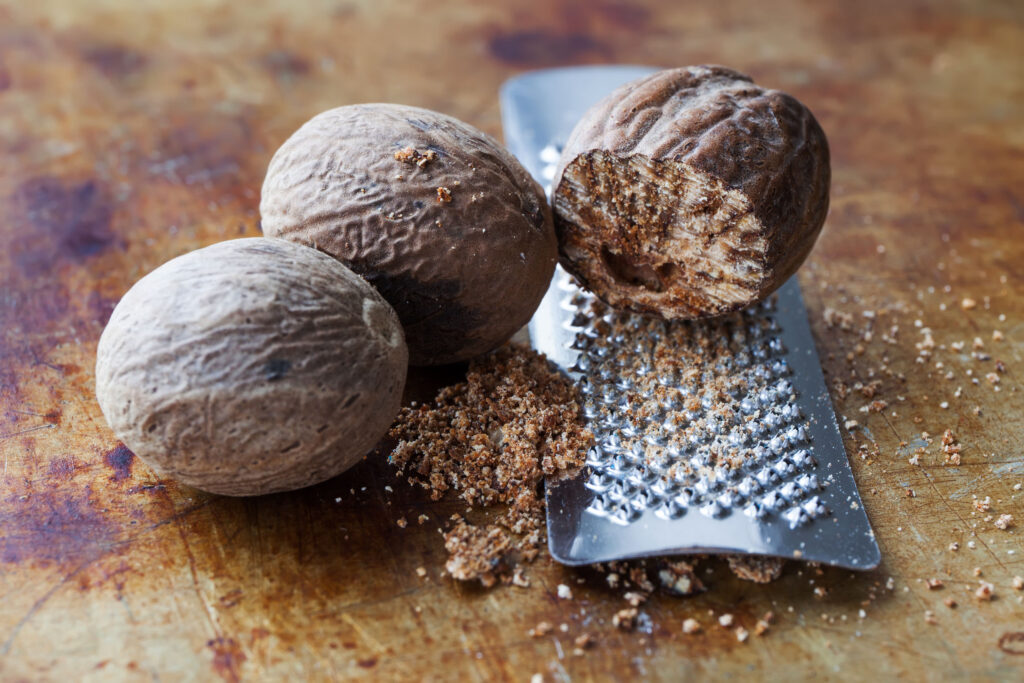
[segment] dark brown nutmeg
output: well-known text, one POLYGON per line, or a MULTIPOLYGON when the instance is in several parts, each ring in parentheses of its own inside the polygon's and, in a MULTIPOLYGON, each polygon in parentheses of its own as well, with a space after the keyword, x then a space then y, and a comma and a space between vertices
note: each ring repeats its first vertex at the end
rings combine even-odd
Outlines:
POLYGON ((609 305, 671 319, 699 318, 734 311, 762 299, 783 284, 805 260, 823 225, 829 204, 830 166, 826 136, 810 111, 791 95, 758 87, 747 76, 721 66, 695 66, 659 72, 623 86, 589 110, 575 128, 563 152, 555 180, 553 201, 562 265, 609 305))
POLYGON ((500 346, 528 321, 544 294, 557 261, 557 245, 550 211, 541 189, 516 159, 491 137, 454 118, 425 109, 391 104, 363 104, 332 109, 311 119, 284 143, 271 161, 262 190, 261 209, 263 233, 312 246, 331 255, 368 280, 394 307, 405 331, 411 364, 430 365, 466 360, 500 346))

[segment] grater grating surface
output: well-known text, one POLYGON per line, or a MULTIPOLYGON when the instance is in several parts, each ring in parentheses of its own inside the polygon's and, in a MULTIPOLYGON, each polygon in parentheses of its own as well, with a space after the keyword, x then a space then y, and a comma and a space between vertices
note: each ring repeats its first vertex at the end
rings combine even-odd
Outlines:
MULTIPOLYGON (((583 472, 573 479, 546 482, 550 552, 560 563, 581 564, 654 555, 707 552, 763 554, 802 559, 857 569, 877 567, 880 555, 853 478, 824 381, 795 276, 770 299, 733 316, 706 322, 666 322, 613 310, 577 286, 560 267, 530 324, 531 343, 578 381, 585 400, 584 414, 597 439, 583 472)), ((577 67, 529 73, 506 82, 501 92, 506 144, 549 192, 561 145, 586 109, 617 86, 653 71, 644 67, 577 67)))

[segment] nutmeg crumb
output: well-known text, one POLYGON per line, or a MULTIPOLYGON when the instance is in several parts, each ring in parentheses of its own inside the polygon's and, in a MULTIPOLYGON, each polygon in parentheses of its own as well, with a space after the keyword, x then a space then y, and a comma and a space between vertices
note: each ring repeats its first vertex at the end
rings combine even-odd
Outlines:
POLYGON ((437 197, 437 201, 447 203, 452 201, 452 194, 450 190, 446 187, 441 186, 436 189, 437 197))
POLYGON ((639 613, 638 609, 634 607, 620 609, 613 617, 613 625, 622 630, 631 630, 634 626, 639 613))
POLYGON ((496 584, 495 568, 499 566, 512 544, 510 539, 504 530, 496 526, 477 527, 471 526, 456 515, 458 520, 454 528, 444 535, 445 547, 450 555, 445 568, 454 579, 466 581, 479 580, 486 588, 496 584))
POLYGON ((429 149, 424 152, 420 152, 412 147, 407 147, 394 153, 394 158, 398 161, 411 164, 415 163, 417 166, 422 168, 431 162, 438 158, 435 151, 429 149))
POLYGON ((588 633, 584 633, 574 639, 574 647, 573 652, 574 656, 582 656, 585 650, 591 647, 595 641, 592 635, 588 633))
POLYGON ((541 621, 533 628, 526 633, 532 638, 542 637, 552 631, 554 627, 552 624, 546 621, 541 621))
POLYGON ((729 555, 727 561, 730 569, 736 577, 744 580, 762 584, 772 582, 780 577, 785 563, 783 559, 774 557, 750 555, 729 555))

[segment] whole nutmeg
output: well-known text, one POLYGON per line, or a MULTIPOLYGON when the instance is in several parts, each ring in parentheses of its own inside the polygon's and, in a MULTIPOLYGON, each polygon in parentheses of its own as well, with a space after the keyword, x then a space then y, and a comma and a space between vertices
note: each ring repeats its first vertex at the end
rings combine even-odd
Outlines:
POLYGON ((829 205, 830 163, 826 136, 809 110, 791 95, 758 87, 747 76, 720 66, 697 66, 659 72, 623 86, 589 110, 570 135, 556 172, 553 204, 563 266, 609 305, 672 319, 698 318, 734 311, 768 296, 791 276, 806 258, 822 227, 829 205))
POLYGON ((484 133, 454 118, 425 109, 389 104, 365 104, 341 107, 317 115, 292 135, 273 156, 264 182, 260 209, 264 234, 296 241, 331 254, 371 283, 394 307, 403 325, 413 365, 434 365, 465 360, 501 345, 529 320, 544 294, 557 261, 557 246, 550 212, 541 189, 510 153, 484 133))
POLYGON ((358 462, 385 433, 399 408, 406 374, 407 352, 396 314, 374 289, 335 260, 315 250, 281 240, 250 238, 219 243, 175 258, 139 280, 118 303, 98 343, 95 394, 112 430, 132 451, 158 471, 204 491, 229 495, 254 495, 300 488, 331 478, 358 462))

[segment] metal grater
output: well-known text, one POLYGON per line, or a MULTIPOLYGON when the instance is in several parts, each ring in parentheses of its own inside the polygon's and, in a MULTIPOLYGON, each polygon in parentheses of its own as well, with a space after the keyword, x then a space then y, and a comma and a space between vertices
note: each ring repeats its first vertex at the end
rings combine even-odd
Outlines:
MULTIPOLYGON (((796 277, 789 280, 773 297, 725 321, 665 323, 609 308, 579 286, 560 266, 529 327, 532 345, 577 380, 585 399, 584 414, 596 438, 582 473, 573 479, 546 482, 548 532, 551 555, 563 564, 576 565, 638 557, 690 553, 754 554, 796 558, 854 569, 872 569, 880 562, 880 553, 856 487, 829 398, 796 277), (652 375, 656 344, 672 336, 708 334, 709 325, 720 338, 739 340, 739 352, 705 369, 706 375, 745 380, 746 386, 730 394, 735 410, 724 418, 705 384, 678 386, 672 373, 652 375), (743 464, 728 466, 715 456, 731 449, 744 448, 743 464), (622 370, 623 347, 635 370, 622 370), (638 399, 658 408, 639 414, 638 399)), ((549 193, 561 147, 585 111, 614 88, 655 71, 646 67, 567 67, 533 72, 508 80, 500 90, 506 144, 549 193)))

